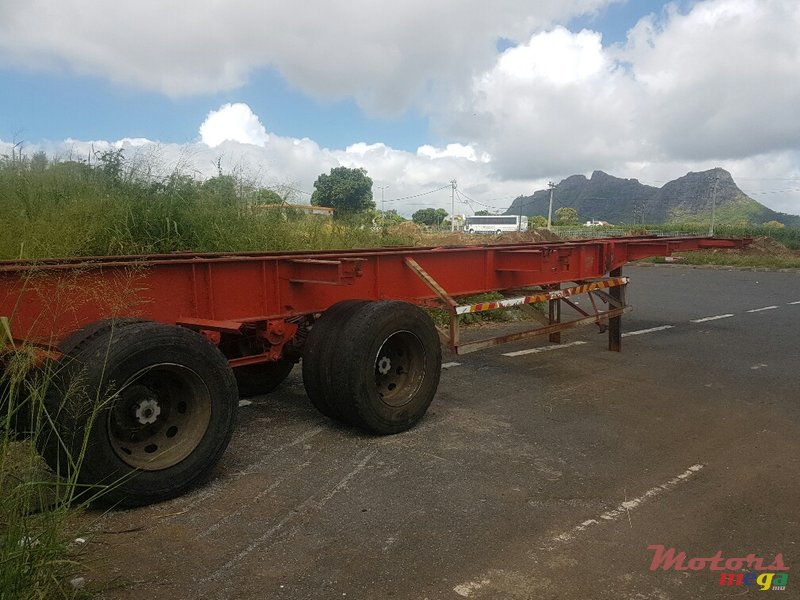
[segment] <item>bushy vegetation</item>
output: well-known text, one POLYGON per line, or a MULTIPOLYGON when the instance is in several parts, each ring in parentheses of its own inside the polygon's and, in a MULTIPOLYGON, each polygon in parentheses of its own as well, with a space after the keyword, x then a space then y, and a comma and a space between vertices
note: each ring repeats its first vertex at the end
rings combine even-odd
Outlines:
MULTIPOLYGON (((56 374, 53 362, 34 367, 36 354, 33 349, 17 348, 17 352, 10 355, 0 370, 0 598, 7 599, 73 598, 86 596, 81 581, 73 578, 78 566, 77 558, 83 546, 82 539, 75 540, 78 534, 75 516, 89 500, 77 498, 81 490, 75 475, 59 479, 47 467, 36 449, 49 441, 53 443, 52 413, 48 411, 45 400, 48 388, 56 374)), ((71 456, 72 464, 77 467, 83 456, 71 456)), ((89 494, 101 493, 96 489, 89 494)))
POLYGON ((177 171, 165 177, 153 177, 149 170, 125 161, 120 150, 101 152, 90 162, 50 162, 44 155, 0 160, 0 218, 4 226, 0 244, 0 258, 27 258, 164 253, 179 251, 256 251, 337 248, 384 245, 408 242, 373 230, 369 214, 334 220, 306 215, 291 210, 258 208, 265 204, 274 204, 280 195, 247 182, 243 177, 222 173, 203 182, 177 171))
MULTIPOLYGON (((0 239, 0 259, 167 253, 179 251, 269 251, 361 247, 410 242, 373 225, 374 215, 367 211, 337 219, 306 215, 286 204, 280 190, 263 189, 238 175, 222 173, 203 182, 179 171, 156 177, 147 166, 126 161, 121 151, 102 151, 87 161, 50 161, 45 155, 0 157, 0 221, 4 226, 0 239)), ((74 597, 85 594, 68 583, 77 568, 74 522, 76 512, 87 502, 85 493, 77 502, 78 482, 56 478, 36 452, 44 438, 55 434, 44 397, 58 363, 46 363, 44 368, 31 369, 36 353, 17 350, 2 357, 3 345, 10 343, 6 320, 0 319, 0 528, 0 598, 33 598, 74 597), (27 433, 24 439, 18 435, 20 428, 27 433)), ((70 459, 79 464, 81 455, 70 459)))
MULTIPOLYGON (((715 236, 722 237, 769 237, 794 250, 800 249, 800 227, 776 227, 769 224, 760 225, 742 224, 715 225, 715 236)), ((708 231, 708 224, 697 224, 678 223, 664 225, 644 226, 648 232, 660 232, 667 233, 676 232, 689 233, 697 235, 706 235, 708 231)))

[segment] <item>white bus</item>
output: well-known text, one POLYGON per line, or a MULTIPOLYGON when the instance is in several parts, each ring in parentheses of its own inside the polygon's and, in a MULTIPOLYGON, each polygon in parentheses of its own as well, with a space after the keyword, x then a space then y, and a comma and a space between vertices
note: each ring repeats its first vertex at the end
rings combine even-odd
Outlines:
POLYGON ((503 232, 516 231, 527 231, 528 227, 528 216, 508 215, 501 216, 466 216, 464 231, 471 234, 476 233, 492 233, 499 234, 503 232))

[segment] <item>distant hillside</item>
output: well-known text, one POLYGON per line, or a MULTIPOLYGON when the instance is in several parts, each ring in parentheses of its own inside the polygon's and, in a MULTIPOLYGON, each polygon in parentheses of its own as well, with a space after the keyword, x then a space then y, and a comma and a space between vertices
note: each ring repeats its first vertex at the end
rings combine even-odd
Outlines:
MULTIPOLYGON (((716 222, 721 223, 737 223, 746 222, 758 224, 774 220, 789 226, 800 226, 800 216, 778 213, 755 201, 739 189, 729 172, 718 168, 702 172, 691 172, 658 188, 642 184, 638 180, 617 178, 596 170, 589 179, 582 175, 573 175, 561 181, 554 189, 553 211, 561 207, 574 207, 582 221, 593 219, 606 221, 616 224, 709 221, 711 211, 711 201, 716 183, 716 222)), ((543 215, 548 215, 549 190, 540 190, 529 196, 521 196, 515 199, 506 214, 543 215)))

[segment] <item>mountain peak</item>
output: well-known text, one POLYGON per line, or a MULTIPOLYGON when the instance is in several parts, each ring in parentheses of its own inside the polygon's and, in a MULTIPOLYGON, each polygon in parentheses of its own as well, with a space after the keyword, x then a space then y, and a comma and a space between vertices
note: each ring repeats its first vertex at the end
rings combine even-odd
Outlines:
MULTIPOLYGON (((761 223, 771 220, 792 224, 800 221, 800 217, 774 212, 746 195, 736 184, 730 172, 717 167, 705 171, 688 173, 658 188, 640 183, 637 179, 621 179, 596 169, 588 179, 582 174, 571 175, 557 184, 553 196, 553 209, 571 207, 576 209, 581 220, 592 219, 603 220, 613 223, 662 223, 670 221, 701 221, 710 218, 712 204, 716 210, 718 222, 742 222, 761 223)), ((547 215, 549 200, 549 190, 539 190, 528 196, 519 196, 505 214, 547 215)))

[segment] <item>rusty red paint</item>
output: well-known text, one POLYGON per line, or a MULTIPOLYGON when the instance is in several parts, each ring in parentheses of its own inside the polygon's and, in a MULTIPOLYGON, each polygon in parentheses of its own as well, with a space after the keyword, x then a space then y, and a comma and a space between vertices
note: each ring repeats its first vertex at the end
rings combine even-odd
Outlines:
POLYGON ((320 312, 340 300, 355 298, 369 300, 394 299, 427 305, 438 296, 405 261, 412 258, 450 297, 603 277, 631 260, 709 247, 742 247, 748 241, 711 239, 702 237, 660 238, 642 237, 488 246, 380 249, 273 253, 206 253, 0 262, 0 315, 10 317, 15 339, 50 345, 84 324, 111 316, 133 316, 169 323, 181 323, 202 330, 222 332, 237 328, 239 323, 263 325, 296 316, 320 312))

